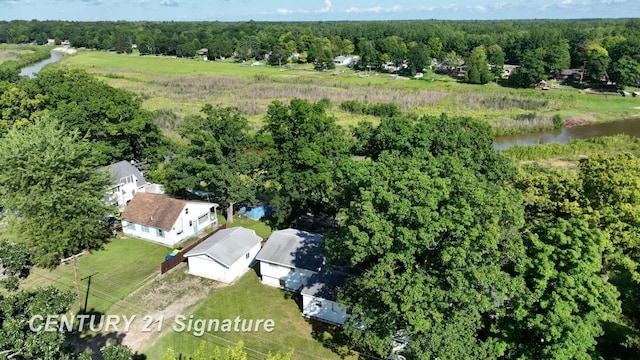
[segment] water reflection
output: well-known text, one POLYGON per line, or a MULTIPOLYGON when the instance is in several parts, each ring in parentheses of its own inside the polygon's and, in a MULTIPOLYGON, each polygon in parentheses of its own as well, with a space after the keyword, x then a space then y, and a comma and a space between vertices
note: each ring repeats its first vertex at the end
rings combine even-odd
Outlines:
POLYGON ((35 77, 36 74, 46 65, 57 61, 61 59, 64 55, 64 53, 56 51, 51 51, 51 57, 42 61, 36 63, 26 67, 21 70, 20 76, 27 76, 31 78, 35 77))
POLYGON ((608 136, 620 134, 626 134, 630 136, 636 137, 640 136, 640 118, 630 119, 605 123, 594 124, 564 128, 555 130, 550 130, 527 134, 520 134, 499 136, 494 139, 494 149, 501 150, 517 145, 526 145, 552 143, 566 143, 573 139, 582 139, 600 136, 608 136))

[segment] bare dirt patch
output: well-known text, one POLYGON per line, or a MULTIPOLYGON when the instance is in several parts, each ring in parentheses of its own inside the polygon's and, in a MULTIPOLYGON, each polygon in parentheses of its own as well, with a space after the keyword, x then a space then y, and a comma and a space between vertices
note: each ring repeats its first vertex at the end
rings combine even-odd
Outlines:
MULTIPOLYGON (((159 275, 149 283, 123 300, 123 304, 116 303, 113 308, 117 309, 119 305, 128 308, 131 303, 140 304, 146 312, 140 313, 139 317, 149 316, 151 320, 163 319, 160 332, 156 331, 142 332, 143 328, 149 321, 135 321, 123 339, 122 344, 129 346, 135 351, 142 351, 160 336, 164 331, 171 331, 176 315, 184 315, 188 316, 190 311, 217 289, 227 285, 216 281, 188 274, 186 265, 182 264, 165 275, 159 275)), ((150 327, 157 326, 157 322, 150 327)))
POLYGON ((172 330, 177 315, 183 315, 188 316, 193 309, 217 289, 226 286, 226 284, 196 276, 188 274, 186 264, 183 264, 163 275, 158 275, 149 279, 140 288, 116 303, 110 308, 107 315, 112 315, 130 318, 135 316, 128 331, 124 331, 124 324, 120 324, 117 332, 97 334, 85 334, 79 339, 75 340, 76 349, 80 351, 88 348, 92 350, 94 359, 101 359, 99 349, 110 341, 131 347, 134 352, 139 354, 163 334, 172 330))

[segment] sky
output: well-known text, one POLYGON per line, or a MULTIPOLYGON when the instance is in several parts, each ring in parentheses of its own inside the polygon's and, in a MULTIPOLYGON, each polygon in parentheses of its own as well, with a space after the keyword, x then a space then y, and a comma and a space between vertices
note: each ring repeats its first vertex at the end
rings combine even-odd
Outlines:
POLYGON ((438 1, 424 0, 0 0, 0 20, 33 20, 104 21, 128 20, 172 21, 303 21, 373 20, 438 19, 451 20, 532 19, 624 18, 640 17, 640 0, 442 0, 438 1))

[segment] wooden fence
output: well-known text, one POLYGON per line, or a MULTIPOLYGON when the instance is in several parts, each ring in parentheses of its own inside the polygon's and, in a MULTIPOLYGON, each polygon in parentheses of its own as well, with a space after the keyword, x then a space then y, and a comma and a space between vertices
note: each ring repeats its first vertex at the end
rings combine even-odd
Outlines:
POLYGON ((215 230, 201 238, 182 250, 177 254, 173 257, 166 260, 161 264, 161 268, 160 270, 161 274, 165 273, 177 266, 183 262, 185 258, 184 256, 187 252, 207 239, 214 234, 223 229, 226 229, 226 224, 223 224, 215 230))

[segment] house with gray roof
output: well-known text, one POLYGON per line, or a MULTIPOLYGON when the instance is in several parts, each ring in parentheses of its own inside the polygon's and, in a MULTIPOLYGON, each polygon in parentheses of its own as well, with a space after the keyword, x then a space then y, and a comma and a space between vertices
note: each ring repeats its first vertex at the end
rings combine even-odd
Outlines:
POLYGON ((263 284, 288 290, 297 291, 306 284, 308 278, 322 270, 326 263, 322 250, 324 239, 321 235, 290 228, 289 229, 274 231, 268 239, 256 258, 260 263, 260 272, 263 284))
POLYGON ((112 180, 111 185, 108 190, 106 202, 110 204, 117 205, 121 210, 125 208, 128 203, 132 200, 136 193, 140 192, 165 193, 161 185, 148 183, 145 179, 143 173, 131 162, 124 160, 99 169, 109 173, 112 180))
POLYGON ((241 227, 235 227, 221 230, 211 236, 190 250, 184 255, 187 259, 189 271, 191 274, 220 281, 227 283, 231 283, 249 270, 259 251, 262 239, 252 230, 241 227))
POLYGON ((345 309, 336 302, 337 295, 342 288, 349 273, 335 269, 329 270, 326 265, 327 262, 322 250, 324 239, 321 235, 291 228, 283 230, 274 231, 256 257, 259 262, 261 279, 263 284, 295 292, 302 296, 302 312, 304 316, 335 324, 342 325, 348 315, 345 309))

